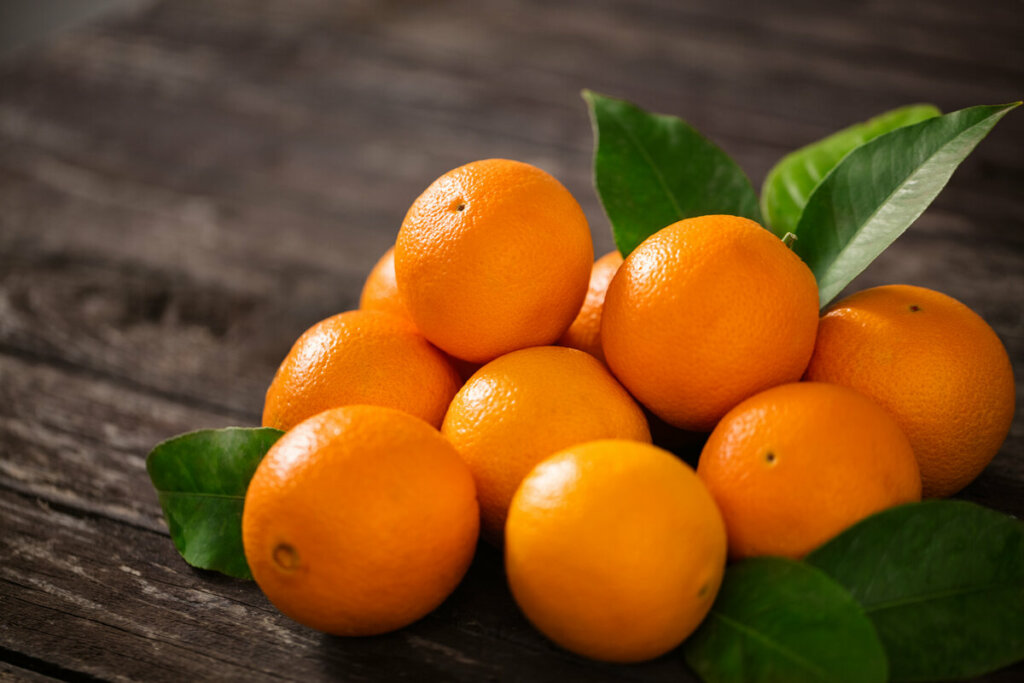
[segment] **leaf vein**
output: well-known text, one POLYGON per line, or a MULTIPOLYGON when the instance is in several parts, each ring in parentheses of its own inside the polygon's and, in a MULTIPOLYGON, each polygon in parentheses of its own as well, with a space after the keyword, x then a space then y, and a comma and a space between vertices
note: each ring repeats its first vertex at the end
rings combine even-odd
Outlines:
POLYGON ((904 607, 909 605, 931 601, 982 593, 1007 587, 1007 583, 998 583, 994 582, 978 586, 959 587, 941 591, 937 591, 899 598, 864 606, 865 612, 871 614, 878 612, 904 607))
POLYGON ((680 220, 687 218, 670 189, 666 180, 652 158, 631 129, 622 121, 614 117, 613 120, 625 133, 628 140, 637 148, 644 160, 650 167, 656 179, 667 197, 680 220))
MULTIPOLYGON (((935 157, 939 156, 944 153, 949 145, 965 137, 974 130, 986 123, 993 117, 991 115, 973 125, 965 129, 939 146, 916 166, 911 173, 907 174, 861 224, 855 235, 840 248, 832 259, 829 267, 830 271, 855 244, 859 245, 857 238, 864 230, 866 226, 872 224, 893 198, 907 187, 913 184, 935 157)), ((838 237, 838 225, 832 226, 838 237)), ((927 206, 917 213, 919 217, 927 206)), ((916 220, 917 216, 911 221, 916 220)))
POLYGON ((791 650, 782 646, 749 627, 716 611, 711 611, 713 616, 751 638, 778 652, 816 674, 823 680, 828 680, 828 675, 826 671, 812 662, 800 656, 791 650))

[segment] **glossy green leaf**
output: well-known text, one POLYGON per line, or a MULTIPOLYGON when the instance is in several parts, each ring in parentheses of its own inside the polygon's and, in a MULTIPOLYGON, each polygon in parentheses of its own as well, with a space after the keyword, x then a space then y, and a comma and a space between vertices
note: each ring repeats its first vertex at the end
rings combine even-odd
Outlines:
POLYGON ((853 150, 841 160, 812 193, 798 223, 794 250, 808 264, 818 280, 820 302, 823 307, 915 221, 945 185, 956 168, 1004 115, 1020 103, 973 107, 930 119, 886 133, 853 150))
POLYGON ((202 430, 181 435, 157 445, 147 457, 147 470, 155 488, 175 546, 188 564, 202 569, 215 570, 234 577, 248 579, 252 577, 243 552, 241 532, 241 519, 245 493, 253 473, 267 451, 284 432, 270 428, 229 428, 218 430, 202 430))
POLYGON ((893 680, 951 680, 981 675, 1024 658, 1024 522, 965 501, 928 501, 890 509, 862 521, 812 553, 807 559, 847 588, 872 620, 887 651, 893 680))
POLYGON ((779 558, 764 557, 738 562, 728 567, 722 587, 710 613, 701 626, 683 645, 687 664, 707 683, 834 681, 881 682, 886 680, 887 666, 885 653, 871 624, 859 606, 843 588, 820 571, 805 564, 779 558))
POLYGON ((932 105, 921 104, 907 106, 884 113, 865 122, 852 125, 825 138, 786 155, 770 170, 762 186, 761 199, 762 214, 770 227, 780 238, 788 232, 795 232, 800 217, 811 193, 832 168, 850 151, 866 142, 892 130, 940 115, 940 111, 932 105))
POLYGON ((742 170, 720 149, 679 118, 649 113, 627 102, 584 90, 583 96, 588 105, 595 137, 594 179, 598 194, 610 222, 617 247, 625 257, 647 237, 664 227, 685 218, 711 214, 733 214, 761 221, 755 192, 742 170))

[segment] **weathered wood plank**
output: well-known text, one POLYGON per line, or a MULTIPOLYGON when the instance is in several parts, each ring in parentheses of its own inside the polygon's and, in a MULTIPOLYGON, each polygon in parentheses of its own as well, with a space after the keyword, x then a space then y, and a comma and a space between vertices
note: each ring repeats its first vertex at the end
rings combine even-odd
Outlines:
MULTIPOLYGON (((0 661, 0 681, 16 681, 34 683, 45 683, 60 680, 29 669, 25 669, 5 661, 0 661)), ((7 655, 7 653, 2 653, 0 657, 7 655)), ((25 662, 29 664, 33 664, 38 662, 25 662)), ((52 672, 56 667, 50 667, 52 672)))
POLYGON ((274 370, 298 333, 328 310, 342 310, 351 304, 329 305, 334 295, 322 281, 320 291, 298 293, 295 305, 239 294, 222 288, 191 285, 186 279, 115 264, 60 257, 30 264, 21 262, 0 269, 0 346, 33 358, 65 363, 121 379, 128 386, 143 387, 190 402, 197 402, 234 414, 236 420, 259 421, 264 395, 274 370))
POLYGON ((236 421, 229 415, 211 413, 172 399, 156 397, 91 373, 0 355, 0 454, 0 472, 4 487, 61 506, 166 534, 160 509, 145 470, 145 456, 156 443, 176 434, 195 429, 224 427, 236 421))
MULTIPOLYGON (((843 78, 808 66, 788 43, 787 59, 798 60, 783 80, 799 81, 800 87, 765 87, 767 74, 742 70, 742 64, 776 64, 772 54, 735 54, 735 50, 783 49, 748 40, 763 20, 782 37, 794 38, 776 16, 714 18, 717 34, 688 14, 638 12, 636 27, 598 21, 581 6, 548 11, 565 20, 553 23, 538 7, 508 25, 509 7, 489 12, 454 12, 439 20, 415 10, 347 24, 344 12, 324 28, 319 5, 296 11, 292 22, 260 24, 258 14, 241 24, 236 10, 174 5, 121 29, 98 29, 57 44, 42 60, 7 76, 10 118, 51 120, 53 130, 88 130, 86 141, 103 140, 104 146, 83 150, 87 169, 202 195, 227 195, 243 203, 270 195, 292 197, 300 207, 352 212, 360 224, 379 209, 389 211, 391 231, 405 206, 394 208, 393 196, 412 197, 437 171, 469 158, 509 150, 537 162, 567 144, 572 156, 548 158, 593 209, 584 154, 590 143, 576 90, 588 74, 616 74, 627 88, 609 82, 608 89, 687 116, 718 139, 738 136, 737 154, 744 161, 750 147, 774 144, 773 156, 759 155, 753 164, 758 172, 788 145, 777 141, 800 130, 792 145, 878 110, 844 84, 870 78, 843 78), (652 45, 671 50, 655 64, 608 60, 596 68, 593 53, 629 55, 652 45), (510 70, 504 83, 486 77, 504 65, 495 58, 494 40, 529 61, 529 68, 510 70), (852 111, 844 101, 820 107, 823 88, 861 103, 852 111), (807 113, 823 112, 817 132, 800 122, 807 113), (707 71, 731 85, 716 88, 707 71), (218 11, 235 24, 219 25, 218 11), (680 68, 702 70, 691 79, 680 68), (644 73, 642 89, 635 84, 637 71, 644 73), (233 173, 221 170, 230 157, 233 173), (54 87, 39 90, 40 80, 54 87), (524 100, 521 91, 538 93, 524 100), (566 26, 578 27, 566 37, 566 26)), ((985 97, 1013 97, 1020 74, 1017 41, 985 35, 984 48, 1000 51, 996 69, 964 71, 953 84, 986 88, 985 97)), ((878 31, 862 16, 861 32, 844 48, 886 63, 885 71, 913 80, 923 65, 902 52, 877 54, 878 31)), ((800 30, 817 38, 807 47, 822 50, 834 45, 848 22, 813 16, 800 30)), ((950 75, 930 61, 945 87, 917 84, 923 97, 951 90, 950 75)), ((918 95, 901 87, 882 106, 892 106, 918 95)), ((978 33, 958 29, 950 39, 978 42, 978 33)), ((63 169, 44 171, 43 175, 75 175, 76 162, 63 169)), ((860 63, 842 52, 835 61, 860 63)), ((992 150, 1010 150, 1013 146, 993 143, 992 150)), ((966 104, 961 101, 940 101, 945 107, 966 104)))

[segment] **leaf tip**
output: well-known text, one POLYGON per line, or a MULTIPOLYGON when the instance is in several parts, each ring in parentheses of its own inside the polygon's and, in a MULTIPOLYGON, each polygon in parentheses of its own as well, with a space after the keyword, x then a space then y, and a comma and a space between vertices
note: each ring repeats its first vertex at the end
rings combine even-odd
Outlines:
POLYGON ((591 110, 595 110, 600 102, 612 100, 613 98, 595 91, 588 88, 583 88, 580 92, 582 98, 588 105, 591 110))

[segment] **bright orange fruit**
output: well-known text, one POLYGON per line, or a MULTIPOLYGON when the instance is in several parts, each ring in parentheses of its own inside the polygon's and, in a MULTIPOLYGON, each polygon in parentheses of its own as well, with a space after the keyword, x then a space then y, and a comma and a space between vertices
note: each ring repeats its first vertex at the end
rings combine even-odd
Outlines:
POLYGON ((493 542, 501 539, 509 503, 519 483, 536 463, 555 452, 574 444, 601 438, 622 438, 650 442, 650 433, 642 410, 600 362, 580 350, 558 347, 535 347, 510 353, 490 362, 475 373, 454 397, 443 422, 442 432, 454 445, 473 472, 480 502, 484 535, 493 542))
POLYGON ((864 290, 833 305, 821 318, 815 351, 806 374, 807 378, 850 386, 867 395, 889 410, 909 438, 920 467, 925 497, 951 496, 976 478, 997 453, 1009 432, 1015 411, 1015 390, 1012 366, 1004 346, 988 324, 964 304, 935 290, 904 285, 892 285, 864 290))
POLYGON ((807 266, 774 235, 749 219, 732 216, 706 216, 677 222, 650 236, 629 255, 611 282, 605 299, 601 332, 606 361, 616 376, 640 402, 671 425, 694 431, 709 431, 727 411, 744 399, 768 387, 800 379, 812 352, 819 313, 816 281, 807 266))
POLYGON ((623 260, 618 250, 607 253, 593 264, 588 290, 583 304, 575 319, 559 340, 560 345, 579 349, 588 353, 600 360, 604 361, 604 354, 601 345, 600 329, 603 304, 608 286, 623 260))
POLYGON ((764 391, 739 404, 722 419, 709 438, 701 454, 696 474, 706 482, 725 519, 732 558, 771 555, 799 558, 862 518, 897 504, 921 500, 921 480, 910 444, 893 417, 871 399, 847 387, 806 381, 784 385, 764 391))
POLYGON ((441 176, 414 201, 403 222, 395 248, 395 267, 398 286, 405 304, 417 326, 430 341, 453 356, 480 364, 519 348, 554 343, 569 326, 585 297, 593 253, 587 220, 575 199, 554 177, 527 163, 491 158, 461 166, 441 176))
POLYGON ((262 423, 266 426, 286 430, 303 420, 326 409, 351 404, 369 404, 396 408, 421 418, 436 427, 440 425, 449 402, 461 384, 461 379, 442 353, 419 334, 412 323, 395 316, 374 311, 350 311, 333 316, 317 323, 300 336, 278 369, 267 392, 262 423))
POLYGON ((576 653, 596 659, 619 662, 633 662, 654 658, 674 648, 695 630, 710 609, 722 580, 726 557, 726 536, 722 518, 709 492, 691 468, 664 450, 633 441, 601 440, 574 446, 544 460, 525 477, 511 504, 506 530, 506 569, 513 596, 531 622, 556 643, 576 653))
POLYGON ((394 253, 394 248, 390 247, 374 266, 363 285, 360 298, 359 309, 378 311, 398 316, 411 321, 412 319, 400 297, 395 278, 394 253))
POLYGON ((373 406, 348 406, 329 410, 300 423, 277 441, 257 468, 246 494, 242 523, 244 551, 255 580, 273 604, 286 615, 310 627, 333 634, 351 636, 379 634, 401 628, 430 612, 455 589, 468 567, 475 551, 479 521, 472 476, 450 444, 425 422, 400 411, 373 406))

